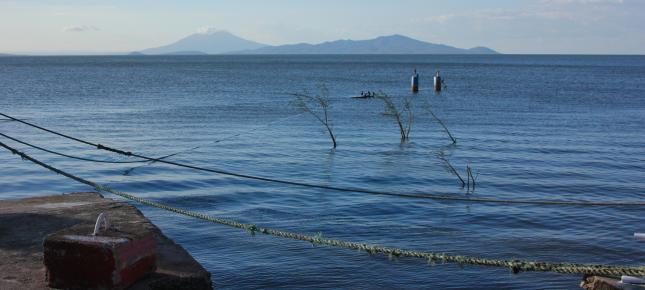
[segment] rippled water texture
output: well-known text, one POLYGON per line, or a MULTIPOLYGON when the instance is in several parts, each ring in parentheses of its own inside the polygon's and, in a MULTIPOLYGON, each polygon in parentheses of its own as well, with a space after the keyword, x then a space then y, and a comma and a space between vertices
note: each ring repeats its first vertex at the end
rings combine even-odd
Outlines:
MULTIPOLYGON (((467 163, 479 174, 473 198, 617 201, 642 201, 645 195, 645 57, 573 56, 270 56, 16 57, 0 58, 0 111, 81 138, 155 157, 197 147, 169 160, 248 174, 331 185, 397 192, 429 193, 465 196, 466 192, 435 155, 442 151, 464 177, 467 163), (384 115, 380 101, 350 99, 363 90, 388 92, 398 102, 408 94, 412 69, 421 72, 421 92, 413 97, 414 121, 409 142, 401 145, 397 126, 384 115), (313 117, 298 113, 290 104, 292 92, 317 92, 319 84, 325 84, 331 92, 331 119, 338 138, 338 148, 331 151, 331 141, 313 117), (428 102, 459 141, 455 147, 423 108, 428 102), (438 95, 429 90, 435 69, 441 69, 449 89, 438 95)), ((643 264, 644 245, 633 240, 632 233, 645 230, 643 208, 629 208, 485 204, 423 200, 328 191, 245 180, 159 164, 148 165, 124 174, 133 165, 89 163, 48 154, 2 139, 52 165, 128 193, 204 213, 275 228, 340 239, 419 250, 497 258, 635 265, 643 264)), ((390 260, 386 257, 257 235, 138 206, 162 230, 193 254, 212 274, 216 288, 546 288, 576 288, 581 276, 545 273, 512 274, 506 269, 451 265, 431 265, 416 259, 390 260)), ((0 152, 0 198, 7 199, 91 189, 35 166, 5 151, 0 152)), ((61 152, 104 160, 126 160, 122 157, 38 131, 15 122, 0 121, 0 132, 61 152)))

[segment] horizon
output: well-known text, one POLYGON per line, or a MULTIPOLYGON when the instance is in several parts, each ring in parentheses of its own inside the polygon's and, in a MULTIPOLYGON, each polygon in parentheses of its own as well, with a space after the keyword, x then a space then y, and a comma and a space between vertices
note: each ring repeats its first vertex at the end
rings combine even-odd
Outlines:
POLYGON ((43 1, 0 1, 0 35, 9 41, 0 42, 0 53, 27 55, 116 55, 166 45, 192 34, 225 31, 245 39, 272 46, 302 43, 315 44, 339 40, 364 40, 396 34, 431 43, 448 45, 460 48, 487 47, 504 54, 645 55, 645 33, 638 28, 645 26, 645 20, 638 15, 645 10, 645 1, 627 0, 533 0, 521 2, 502 0, 484 3, 469 0, 447 3, 436 1, 409 0, 393 3, 382 1, 345 1, 334 0, 323 3, 303 3, 292 0, 281 0, 270 4, 255 0, 243 4, 200 1, 178 4, 165 1, 130 3, 126 1, 114 1, 106 5, 96 1, 62 0, 53 4, 43 1))
MULTIPOLYGON (((67 51, 36 51, 17 53, 8 53, 0 52, 0 56, 89 56, 132 56, 132 53, 138 53, 137 56, 193 56, 216 55, 249 55, 234 52, 215 54, 210 54, 206 53, 193 55, 189 54, 144 54, 139 51, 77 51, 69 50, 67 51)), ((595 56, 643 56, 644 54, 609 54, 587 53, 506 53, 497 51, 497 55, 547 55, 556 56, 560 55, 595 56)), ((408 36, 400 34, 393 34, 389 35, 383 35, 368 39, 343 39, 329 40, 316 43, 304 43, 314 45, 338 41, 363 41, 396 36, 412 38, 408 36)), ((236 35, 226 30, 221 30, 197 31, 186 36, 186 37, 198 34, 215 34, 221 32, 236 35)), ((394 54, 372 54, 350 53, 336 53, 327 55, 407 55, 406 53, 394 54)), ((432 53, 415 53, 415 55, 459 55, 457 54, 446 54, 442 53, 438 54, 432 53)), ((282 54, 285 55, 326 55, 324 54, 282 54)), ((302 43, 291 43, 282 45, 291 45, 304 44, 302 43)), ((479 47, 488 48, 483 46, 471 47, 472 48, 477 48, 479 47)), ((260 53, 255 55, 266 55, 260 53)), ((470 48, 461 48, 465 50, 470 48)), ((425 41, 419 39, 414 40, 425 41)), ((268 55, 275 55, 273 54, 265 54, 268 55)), ((442 45, 442 43, 435 43, 442 45)))

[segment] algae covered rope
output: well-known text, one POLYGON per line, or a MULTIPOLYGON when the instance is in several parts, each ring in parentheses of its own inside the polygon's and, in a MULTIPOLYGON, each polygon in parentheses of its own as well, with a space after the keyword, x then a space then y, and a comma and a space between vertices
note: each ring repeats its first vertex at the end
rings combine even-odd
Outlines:
POLYGON ((505 260, 446 254, 444 253, 407 250, 397 248, 323 238, 319 235, 312 236, 299 233, 278 230, 216 217, 188 210, 173 207, 160 203, 148 200, 115 190, 109 187, 100 185, 51 166, 0 142, 1 146, 24 159, 30 161, 47 169, 92 187, 99 191, 108 192, 139 203, 190 217, 245 230, 252 233, 259 233, 289 239, 309 242, 313 244, 363 251, 372 254, 384 254, 396 257, 403 257, 418 258, 426 260, 430 263, 442 262, 449 263, 456 263, 462 265, 472 265, 509 268, 513 273, 528 272, 551 272, 573 274, 616 276, 626 275, 633 276, 645 276, 645 266, 620 266, 593 264, 565 263, 555 263, 519 260, 505 260))
POLYGON ((480 203, 517 204, 546 205, 555 206, 620 206, 641 207, 645 206, 645 201, 626 201, 622 202, 614 201, 609 202, 593 201, 569 201, 506 199, 468 197, 427 193, 410 193, 388 192, 358 188, 342 187, 279 179, 268 177, 264 177, 227 171, 218 169, 208 168, 154 158, 130 152, 83 140, 36 125, 10 116, 0 112, 0 115, 32 127, 66 138, 104 150, 127 156, 135 157, 147 160, 190 169, 235 177, 240 178, 273 183, 311 188, 323 189, 342 192, 357 193, 408 198, 480 203))

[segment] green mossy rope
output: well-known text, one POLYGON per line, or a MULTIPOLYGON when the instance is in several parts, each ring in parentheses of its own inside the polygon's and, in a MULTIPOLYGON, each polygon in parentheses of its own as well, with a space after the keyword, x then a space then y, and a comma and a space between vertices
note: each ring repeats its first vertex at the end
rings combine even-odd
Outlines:
POLYGON ((562 263, 555 263, 515 260, 504 260, 455 255, 433 252, 414 251, 388 247, 323 238, 319 235, 312 236, 293 232, 282 231, 258 226, 254 224, 248 224, 226 219, 215 217, 192 211, 177 208, 141 198, 109 188, 66 172, 44 163, 0 142, 0 145, 23 159, 28 160, 47 169, 92 187, 99 191, 108 192, 132 201, 179 214, 219 224, 241 229, 253 233, 260 233, 288 239, 304 241, 314 244, 363 251, 373 255, 379 253, 397 257, 408 257, 425 259, 430 263, 442 262, 449 263, 457 263, 463 265, 473 265, 509 268, 513 273, 533 271, 591 275, 614 276, 628 275, 633 276, 645 276, 645 266, 619 266, 592 264, 562 263))

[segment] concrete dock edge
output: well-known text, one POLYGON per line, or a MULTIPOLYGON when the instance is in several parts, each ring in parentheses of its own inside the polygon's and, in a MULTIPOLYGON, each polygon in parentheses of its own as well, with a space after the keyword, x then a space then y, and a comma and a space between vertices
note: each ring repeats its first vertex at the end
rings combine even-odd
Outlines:
POLYGON ((48 289, 45 278, 46 272, 43 262, 43 239, 48 235, 73 226, 93 226, 97 216, 102 212, 108 213, 112 225, 116 228, 131 228, 144 229, 154 234, 157 247, 157 268, 155 272, 127 289, 212 289, 210 273, 203 268, 187 251, 168 238, 135 207, 125 202, 104 198, 100 194, 93 192, 80 192, 76 193, 11 200, 0 200, 0 289, 48 289))

